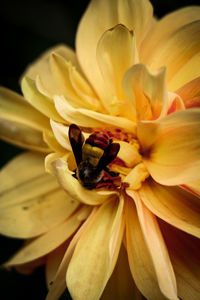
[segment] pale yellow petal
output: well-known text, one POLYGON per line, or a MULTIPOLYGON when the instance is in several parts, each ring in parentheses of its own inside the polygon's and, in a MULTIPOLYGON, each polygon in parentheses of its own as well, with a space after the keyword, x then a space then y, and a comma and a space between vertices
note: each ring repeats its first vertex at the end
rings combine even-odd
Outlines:
POLYGON ((67 241, 53 251, 47 255, 45 267, 45 271, 46 281, 47 287, 50 288, 53 283, 56 273, 63 258, 67 248, 69 242, 67 241))
POLYGON ((66 288, 66 272, 75 248, 77 244, 78 241, 84 232, 85 232, 92 221, 95 214, 98 208, 94 207, 90 215, 76 233, 72 239, 59 266, 49 289, 49 293, 47 295, 46 300, 58 300, 66 288))
POLYGON ((83 187, 82 186, 78 181, 77 179, 72 176, 73 172, 69 170, 68 164, 63 160, 59 159, 52 163, 55 176, 57 177, 58 181, 63 189, 65 190, 70 197, 85 204, 93 205, 97 205, 101 204, 106 201, 106 200, 115 198, 117 196, 117 192, 105 191, 100 191, 88 190, 83 187))
POLYGON ((178 187, 165 187, 156 183, 152 179, 147 182, 143 183, 142 188, 138 192, 144 204, 148 207, 150 211, 160 218, 172 225, 190 234, 200 238, 200 220, 199 216, 200 212, 200 206, 199 199, 190 193, 189 193, 178 187))
MULTIPOLYGON (((5 263, 6 267, 23 264, 32 261, 41 257, 49 253, 58 247, 68 239, 77 229, 80 225, 88 216, 91 211, 90 207, 84 206, 78 210, 71 216, 55 227, 44 234, 32 240, 18 251, 14 256, 5 263)), ((74 206, 74 210, 77 208, 74 206)))
POLYGON ((48 118, 47 118, 27 103, 22 96, 5 88, 0 87, 0 135, 1 139, 14 144, 18 146, 36 151, 45 152, 49 152, 50 150, 43 140, 42 133, 44 129, 48 131, 50 129, 49 122, 48 118))
POLYGON ((44 160, 45 170, 47 172, 51 174, 52 175, 53 175, 52 162, 60 158, 64 159, 63 158, 63 156, 66 154, 62 153, 60 153, 54 152, 56 153, 51 153, 46 156, 44 160))
POLYGON ((65 98, 57 96, 54 97, 55 105, 55 106, 58 112, 67 122, 76 124, 83 127, 104 128, 107 126, 115 127, 119 127, 124 129, 134 134, 136 131, 136 123, 132 121, 122 117, 118 117, 100 113, 85 109, 76 109, 71 106, 67 101, 65 98))
POLYGON ((53 101, 49 98, 41 94, 37 89, 35 85, 35 81, 27 77, 22 78, 21 87, 25 98, 34 108, 38 110, 47 117, 59 122, 63 122, 64 120, 60 117, 55 108, 53 101))
POLYGON ((107 87, 111 94, 109 98, 112 102, 109 104, 106 98, 105 100, 107 101, 104 105, 106 106, 110 105, 112 113, 116 108, 116 114, 121 114, 123 105, 129 105, 129 109, 125 109, 125 112, 131 113, 128 111, 132 110, 132 118, 134 121, 135 117, 135 112, 130 101, 130 103, 126 102, 126 97, 122 88, 122 80, 125 73, 132 65, 138 63, 138 56, 133 31, 129 31, 126 27, 120 24, 115 26, 115 27, 106 31, 101 38, 97 46, 97 61, 103 78, 107 87), (118 113, 117 108, 119 111, 118 113))
POLYGON ((52 131, 52 130, 48 130, 43 131, 43 139, 45 142, 49 147, 51 149, 55 152, 62 153, 66 152, 66 149, 61 146, 57 141, 52 131))
POLYGON ((50 129, 49 122, 48 118, 46 117, 37 110, 32 107, 32 106, 28 104, 22 96, 6 88, 2 87, 0 87, 0 118, 2 118, 11 121, 16 122, 41 131, 45 129, 50 129))
POLYGON ((143 203, 140 198, 138 194, 130 190, 126 193, 135 201, 138 216, 142 231, 143 231, 144 237, 152 259, 157 277, 158 284, 162 292, 166 297, 168 299, 174 299, 178 300, 177 291, 176 281, 175 276, 168 252, 155 216, 148 209, 143 203))
POLYGON ((126 73, 123 80, 123 85, 124 91, 128 98, 128 99, 132 101, 135 107, 137 114, 137 118, 140 120, 147 120, 156 119, 161 116, 165 115, 167 107, 167 101, 166 82, 165 84, 166 76, 166 68, 161 68, 160 70, 153 72, 149 72, 145 65, 139 64, 130 68, 126 73))
POLYGON ((135 285, 130 270, 128 262, 126 250, 125 249, 122 245, 119 255, 116 266, 113 273, 110 278, 100 299, 103 300, 112 300, 110 299, 120 300, 129 299, 140 300, 144 299, 139 291, 135 285))
POLYGON ((112 237, 120 230, 119 225, 122 217, 123 205, 121 201, 110 201, 101 206, 98 210, 89 226, 79 239, 68 268, 66 278, 68 287, 72 298, 79 300, 84 299, 99 299, 111 274, 110 273, 113 263, 113 258, 115 262, 119 251, 119 246, 121 245, 122 233, 118 237, 113 246, 112 237), (118 214, 120 214, 120 219, 118 215, 118 214))
POLYGON ((71 146, 68 135, 69 127, 70 126, 66 126, 60 123, 56 122, 52 120, 50 120, 51 128, 52 126, 53 133, 58 143, 65 149, 69 151, 72 151, 71 146))
POLYGON ((189 7, 184 7, 168 14, 158 21, 153 28, 148 34, 145 39, 140 48, 140 60, 145 63, 151 62, 151 61, 155 51, 167 42, 171 35, 184 26, 200 19, 200 6, 191 6, 189 7))
POLYGON ((132 144, 122 141, 116 141, 119 143, 120 147, 117 157, 124 161, 127 167, 132 167, 141 162, 142 158, 140 154, 136 145, 132 144))
POLYGON ((156 182, 166 185, 175 185, 188 183, 200 179, 200 137, 200 109, 190 109, 182 111, 178 111, 156 122, 142 122, 138 125, 138 135, 143 147, 145 146, 145 135, 148 139, 152 139, 151 144, 148 149, 144 149, 144 162, 149 172, 156 182), (151 124, 154 128, 153 134, 152 132, 151 124))
POLYGON ((177 280, 178 294, 181 299, 186 300, 190 299, 195 300, 199 300, 200 291, 200 287, 199 283, 200 279, 200 256, 199 252, 200 244, 200 240, 173 227, 166 223, 159 220, 159 223, 166 242, 171 259, 175 272, 177 280))
POLYGON ((96 51, 97 45, 103 33, 118 24, 123 24, 130 30, 134 29, 136 37, 137 44, 139 44, 149 29, 152 21, 152 7, 149 1, 143 0, 138 0, 134 1, 130 0, 123 0, 117 1, 113 0, 109 1, 105 0, 92 0, 90 3, 80 22, 78 30, 76 43, 77 55, 81 66, 90 82, 102 100, 107 96, 107 88, 99 70, 96 58, 96 51))
POLYGON ((135 205, 134 204, 133 199, 126 199, 125 206, 126 228, 126 240, 128 256, 129 263, 131 271, 133 277, 137 287, 146 298, 150 300, 162 300, 166 299, 159 289, 159 287, 152 259, 151 258, 149 250, 148 250, 138 218, 135 205))
POLYGON ((0 118, 0 138, 5 141, 9 143, 13 144, 19 147, 31 150, 40 152, 47 153, 51 151, 47 144, 44 142, 43 137, 43 133, 40 131, 23 124, 16 122, 7 120, 7 119, 0 118))
MULTIPOLYGON (((187 24, 171 34, 166 40, 165 43, 162 43, 155 48, 148 57, 148 59, 144 61, 150 68, 150 70, 156 70, 162 66, 167 66, 168 71, 167 74, 167 82, 169 82, 184 65, 188 63, 193 57, 199 53, 200 49, 200 21, 194 21, 193 23, 187 24)), ((177 86, 174 85, 174 89, 176 89, 186 82, 181 82, 177 83, 181 85, 177 86)), ((193 77, 191 80, 195 78, 193 77)))
POLYGON ((51 48, 44 52, 38 59, 28 66, 24 73, 22 77, 26 76, 34 80, 35 80, 37 75, 39 74, 45 76, 43 77, 48 76, 49 70, 49 58, 51 54, 53 52, 58 54, 68 61, 71 61, 73 65, 79 68, 79 66, 78 62, 76 58, 75 52, 69 47, 61 44, 51 48))
MULTIPOLYGON (((18 272, 25 275, 29 275, 33 273, 37 268, 42 266, 45 265, 46 261, 46 257, 42 257, 40 258, 35 260, 31 262, 16 266, 15 267, 15 268, 17 271, 18 272)), ((8 269, 10 269, 9 266, 8 269)))
POLYGON ((1 184, 0 193, 0 230, 2 234, 14 237, 23 238, 28 238, 36 236, 46 232, 50 229, 59 224, 71 214, 77 206, 77 200, 73 199, 62 190, 54 177, 46 173, 44 169, 44 157, 45 156, 33 153, 26 153, 20 155, 7 164, 2 170, 0 174, 0 180, 1 184))

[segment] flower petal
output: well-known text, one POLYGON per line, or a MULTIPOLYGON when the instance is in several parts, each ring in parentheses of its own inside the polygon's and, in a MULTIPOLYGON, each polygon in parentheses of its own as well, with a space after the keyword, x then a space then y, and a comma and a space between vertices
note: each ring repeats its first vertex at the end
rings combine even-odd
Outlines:
POLYGON ((67 152, 66 151, 66 149, 61 146, 57 141, 52 131, 48 130, 48 131, 46 130, 44 131, 43 132, 43 139, 45 142, 49 147, 51 149, 56 152, 61 153, 67 152))
POLYGON ((107 200, 110 199, 117 197, 117 192, 103 191, 98 191, 88 190, 81 186, 81 185, 77 179, 72 176, 73 172, 69 170, 68 165, 64 160, 60 159, 58 159, 52 163, 53 167, 54 173, 63 189, 65 190, 70 197, 85 204, 93 205, 97 205, 101 204, 107 200))
POLYGON ((183 111, 178 111, 156 122, 141 122, 138 126, 138 135, 145 152, 144 158, 144 162, 149 172, 156 182, 166 185, 176 185, 188 183, 200 179, 200 133, 200 109, 191 109, 183 111), (145 136, 148 140, 148 146, 146 145, 145 136))
POLYGON ((128 262, 127 255, 125 248, 122 245, 119 255, 116 266, 113 273, 106 286, 102 296, 101 295, 101 300, 109 300, 113 299, 117 300, 128 299, 142 300, 143 299, 142 295, 136 287, 131 274, 128 262))
POLYGON ((130 0, 111 1, 101 0, 93 1, 90 2, 90 3, 79 25, 76 43, 77 54, 82 68, 85 72, 87 77, 101 99, 105 99, 107 89, 97 64, 96 55, 97 44, 104 32, 118 24, 122 24, 131 30, 132 28, 135 31, 137 44, 139 44, 149 29, 152 21, 152 7, 149 1, 143 0, 138 0, 134 1, 130 0))
MULTIPOLYGON (((84 206, 78 210, 71 216, 57 226, 46 233, 36 238, 31 240, 28 244, 23 247, 10 259, 5 263, 6 267, 23 264, 32 261, 41 257, 49 253, 54 250, 67 240, 77 229, 80 225, 88 216, 91 211, 89 207, 84 206)), ((76 208, 74 206, 74 211, 76 208)))
MULTIPOLYGON (((157 48, 152 51, 152 55, 149 55, 147 60, 144 61, 149 66, 150 70, 156 70, 164 65, 168 67, 167 78, 167 82, 170 82, 179 70, 199 53, 200 49, 200 21, 194 21, 193 23, 187 24, 171 34, 164 43, 161 43, 157 48)), ((187 82, 184 77, 180 75, 176 85, 174 83, 172 91, 177 89, 187 82), (183 80, 182 82, 181 77, 183 80)), ((188 81, 194 79, 193 74, 191 79, 187 78, 188 81)), ((188 68, 191 70, 191 67, 188 68)), ((199 65, 199 59, 198 62, 199 65)))
POLYGON ((56 46, 49 49, 45 52, 35 61, 26 69, 22 77, 26 76, 34 80, 35 80, 38 74, 43 76, 44 78, 48 76, 49 70, 49 58, 51 54, 53 52, 58 54, 68 61, 71 61, 73 65, 79 68, 79 65, 74 51, 69 47, 61 44, 56 46))
POLYGON ((129 263, 132 275, 136 284, 138 288, 145 297, 150 300, 163 300, 167 298, 162 294, 159 288, 156 275, 151 257, 144 238, 138 218, 136 210, 134 203, 132 199, 126 199, 125 206, 126 228, 126 240, 128 256, 129 263))
POLYGON ((39 112, 33 108, 28 104, 26 102, 22 96, 5 88, 0 87, 0 137, 6 141, 14 144, 21 147, 43 152, 49 152, 50 150, 43 140, 42 136, 42 132, 44 129, 48 131, 50 129, 48 119, 39 112))
POLYGON ((143 183, 142 188, 138 192, 144 204, 148 207, 150 211, 165 221, 174 226, 190 234, 200 238, 200 217, 199 219, 200 211, 200 206, 199 199, 190 193, 189 193, 178 187, 165 187, 156 183, 152 180, 148 180, 148 182, 143 183))
POLYGON ((138 193, 134 192, 130 190, 126 193, 135 201, 138 216, 142 231, 143 231, 144 237, 152 259, 157 277, 158 284, 163 294, 169 299, 174 299, 178 300, 177 293, 176 281, 174 273, 167 249, 164 242, 160 229, 155 216, 148 209, 143 203, 139 197, 138 193))
POLYGON ((95 214, 97 210, 96 206, 92 211, 92 212, 83 224, 76 233, 72 239, 62 260, 52 282, 50 287, 49 292, 47 295, 46 300, 58 300, 66 288, 66 272, 70 261, 73 254, 78 241, 83 233, 85 232, 89 225, 92 221, 95 214))
POLYGON ((180 187, 184 188, 187 192, 192 193, 196 196, 199 197, 200 197, 200 180, 197 180, 197 181, 185 184, 186 185, 181 185, 180 187))
POLYGON ((177 280, 178 292, 181 299, 186 300, 188 299, 197 300, 199 299, 200 291, 200 287, 199 283, 200 279, 200 255, 199 251, 200 245, 200 240, 173 227, 159 219, 159 223, 164 237, 167 245, 168 249, 174 268, 177 280))
POLYGON ((58 112, 67 122, 71 123, 75 123, 80 126, 85 127, 101 128, 105 128, 107 124, 108 125, 114 127, 119 127, 125 129, 129 132, 136 133, 136 123, 132 121, 125 118, 107 115, 107 114, 100 113, 85 109, 76 109, 71 106, 70 105, 64 97, 54 96, 55 106, 58 112))
POLYGON ((133 31, 129 31, 124 25, 119 24, 113 28, 106 31, 101 38, 97 46, 97 59, 100 70, 103 77, 108 90, 109 90, 111 95, 108 99, 112 102, 109 104, 107 99, 101 99, 107 101, 104 104, 105 107, 111 106, 110 110, 113 114, 122 115, 123 104, 124 106, 124 112, 128 112, 132 119, 135 120, 135 111, 131 103, 126 102, 126 97, 122 88, 122 80, 125 73, 132 65, 138 62, 138 56, 133 31), (126 108, 129 104, 130 113, 126 108), (113 110, 116 109, 116 112, 113 110))
POLYGON ((148 34, 145 39, 140 49, 140 60, 145 63, 151 62, 155 52, 160 50, 161 45, 165 45, 170 37, 178 30, 184 26, 200 19, 200 6, 190 6, 188 7, 184 7, 168 14, 158 21, 153 28, 148 34))
POLYGON ((197 107, 199 107, 200 106, 200 102, 199 98, 200 94, 200 77, 197 77, 197 78, 189 82, 177 90, 176 93, 181 97, 184 102, 186 108, 197 107), (194 101, 197 100, 199 101, 194 101))
POLYGON ((109 201, 99 208, 92 221, 86 230, 79 239, 68 268, 66 277, 67 283, 71 296, 75 299, 98 299, 102 293, 109 278, 110 277, 113 263, 113 255, 115 263, 116 261, 121 244, 122 234, 119 235, 113 246, 112 237, 120 230, 123 207, 123 202, 121 198, 121 201, 109 201))
POLYGON ((49 98, 41 94, 37 89, 34 81, 31 79, 27 77, 25 77, 22 79, 21 86, 24 96, 29 103, 43 114, 49 118, 50 118, 59 122, 63 122, 63 119, 60 117, 55 108, 54 105, 53 101, 49 98))
POLYGON ((140 120, 149 120, 158 118, 160 116, 165 115, 167 107, 167 95, 165 83, 166 75, 166 69, 162 68, 155 72, 149 72, 145 65, 139 64, 130 68, 126 73, 123 80, 123 85, 124 91, 130 101, 131 100, 135 107, 137 114, 137 118, 140 120))
POLYGON ((78 206, 77 201, 73 199, 62 190, 60 189, 56 179, 45 172, 44 167, 44 156, 33 153, 26 153, 18 156, 2 169, 0 176, 1 185, 0 192, 0 232, 6 235, 19 238, 28 238, 43 234, 66 219, 74 210, 78 206))

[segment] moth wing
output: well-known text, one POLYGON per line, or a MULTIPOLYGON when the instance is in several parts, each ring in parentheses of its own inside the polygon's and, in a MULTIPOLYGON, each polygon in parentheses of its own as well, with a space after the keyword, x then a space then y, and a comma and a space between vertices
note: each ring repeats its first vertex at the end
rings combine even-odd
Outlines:
POLYGON ((78 166, 82 160, 82 148, 84 141, 85 140, 83 135, 80 129, 77 125, 73 124, 71 124, 69 128, 69 138, 70 142, 75 158, 77 165, 78 166))

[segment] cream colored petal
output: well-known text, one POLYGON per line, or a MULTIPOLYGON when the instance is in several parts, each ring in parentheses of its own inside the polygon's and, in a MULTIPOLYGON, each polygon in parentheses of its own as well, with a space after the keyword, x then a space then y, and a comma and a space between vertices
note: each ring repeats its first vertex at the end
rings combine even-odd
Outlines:
POLYGON ((200 49, 199 49, 196 55, 195 55, 184 64, 176 73, 168 83, 168 89, 174 91, 179 88, 191 81, 195 79, 200 76, 200 53, 199 55, 200 50, 200 49))
POLYGON ((137 193, 130 190, 127 192, 130 197, 135 200, 137 212, 139 220, 144 236, 146 243, 152 259, 157 277, 158 284, 162 292, 166 297, 168 299, 174 299, 178 300, 177 291, 176 281, 172 265, 170 260, 169 255, 158 224, 155 216, 148 209, 143 203, 137 193))
POLYGON ((76 233, 72 239, 58 268, 50 287, 49 292, 47 295, 46 300, 58 300, 66 288, 66 272, 75 248, 77 244, 77 243, 84 232, 85 232, 92 221, 95 214, 96 214, 97 208, 95 207, 90 215, 76 233))
POLYGON ((128 98, 128 99, 132 101, 135 107, 138 120, 148 120, 155 119, 166 114, 167 105, 167 101, 166 82, 165 84, 166 76, 166 69, 162 67, 159 71, 149 72, 145 65, 141 64, 138 64, 129 69, 126 73, 123 80, 123 85, 124 91, 128 98))
MULTIPOLYGON (((15 268, 17 271, 18 272, 25 275, 29 275, 33 273, 37 268, 42 266, 45 265, 46 261, 46 257, 42 257, 38 259, 28 263, 22 265, 16 266, 15 267, 15 268)), ((8 268, 9 270, 9 267, 8 268)))
MULTIPOLYGON (((173 32, 164 43, 158 46, 155 50, 151 52, 153 54, 148 56, 148 59, 144 61, 150 68, 151 70, 155 70, 159 68, 164 65, 168 67, 167 78, 167 82, 170 82, 177 72, 194 57, 199 53, 200 49, 200 21, 195 21, 182 27, 173 32)), ((176 89, 186 82, 179 82, 179 86, 174 85, 174 89, 176 89)))
POLYGON ((200 244, 200 240, 173 227, 166 223, 159 220, 160 226, 162 230, 168 249, 175 272, 177 280, 178 293, 180 298, 184 300, 192 299, 199 300, 200 291, 200 287, 199 283, 200 279, 200 256, 199 252, 200 244))
POLYGON ((59 159, 52 163, 55 176, 57 177, 58 181, 63 189, 65 190, 70 197, 85 204, 92 205, 97 205, 101 204, 107 200, 110 199, 117 197, 117 193, 116 192, 106 191, 97 191, 91 190, 91 191, 86 189, 79 183, 77 179, 72 176, 73 172, 69 170, 68 164, 63 160, 59 159))
POLYGON ((118 257, 119 249, 121 244, 122 234, 120 234, 113 245, 112 237, 119 231, 119 226, 121 221, 123 208, 122 199, 120 202, 110 201, 101 206, 98 210, 92 221, 86 230, 79 239, 68 268, 66 278, 68 288, 73 299, 99 299, 111 274, 110 273, 113 263, 113 258, 116 263, 116 251, 118 257))
POLYGON ((200 180, 197 180, 197 181, 185 184, 186 185, 181 185, 180 187, 184 188, 187 192, 192 193, 196 196, 199 197, 200 197, 200 180))
POLYGON ((50 128, 48 119, 43 115, 32 107, 26 102, 22 96, 5 88, 0 87, 0 135, 1 139, 14 144, 18 146, 36 151, 45 152, 49 152, 50 150, 43 140, 42 135, 42 130, 49 130, 50 128))
MULTIPOLYGON (((110 106, 116 106, 116 109, 119 105, 119 113, 122 105, 124 104, 129 105, 130 111, 131 109, 132 104, 126 101, 126 97, 122 88, 122 80, 125 73, 132 65, 138 63, 138 56, 133 31, 129 31, 124 25, 119 24, 113 28, 106 31, 101 38, 97 46, 97 60, 101 73, 106 85, 112 96, 110 97, 111 101, 110 106)), ((135 112, 133 107, 132 110, 133 119, 135 119, 135 112)), ((129 111, 127 109, 124 111, 129 111)), ((108 105, 108 103, 105 104, 108 105)))
POLYGON ((2 170, 0 174, 0 180, 1 184, 0 193, 0 232, 5 235, 20 238, 28 238, 43 234, 66 219, 74 210, 78 204, 76 200, 72 198, 59 188, 59 185, 54 177, 46 173, 44 169, 44 157, 45 156, 33 153, 26 153, 20 155, 7 164, 2 170))
POLYGON ((71 61, 73 65, 79 68, 79 66, 78 62, 76 58, 75 52, 69 47, 61 44, 51 48, 46 51, 35 61, 26 69, 22 77, 26 76, 34 80, 35 80, 37 75, 39 74, 45 76, 43 77, 48 76, 49 68, 49 58, 50 56, 53 52, 58 54, 68 61, 71 61))
POLYGON ((0 87, 0 118, 2 118, 11 121, 16 122, 41 131, 45 129, 50 129, 49 122, 48 118, 47 118, 42 114, 38 111, 34 109, 31 105, 28 104, 22 96, 6 88, 2 87, 0 87))
POLYGON ((55 105, 55 106, 58 112, 67 122, 76 124, 83 127, 104 128, 107 126, 115 127, 119 127, 124 129, 134 134, 136 131, 136 123, 125 118, 112 116, 100 113, 85 109, 76 109, 71 106, 70 105, 65 98, 57 96, 54 97, 55 105))
POLYGON ((45 143, 43 139, 43 135, 41 131, 37 130, 20 123, 1 118, 0 119, 0 138, 5 141, 9 143, 13 144, 22 148, 29 149, 29 150, 47 153, 51 151, 47 144, 45 143))
POLYGON ((138 192, 144 204, 148 207, 150 211, 160 218, 172 225, 186 232, 199 238, 200 236, 200 206, 199 199, 190 193, 189 193, 178 187, 165 187, 160 185, 151 180, 147 182, 143 183, 142 188, 138 192))
POLYGON ((137 287, 146 298, 150 300, 162 300, 166 299, 159 289, 159 287, 152 259, 151 258, 150 253, 143 235, 137 214, 135 205, 134 204, 133 199, 126 199, 125 206, 126 228, 126 240, 128 256, 129 263, 132 275, 137 287))
POLYGON ((152 144, 148 150, 147 148, 144 157, 144 162, 149 172, 156 182, 166 185, 175 185, 188 183, 200 179, 200 138, 199 140, 200 132, 200 109, 190 109, 183 111, 179 111, 169 115, 159 121, 154 123, 140 123, 138 127, 138 135, 142 145, 144 139, 148 134, 152 136, 152 144), (151 131, 151 124, 155 126, 153 134, 151 131))
POLYGON ((62 158, 63 160, 64 153, 59 153, 55 152, 57 153, 51 153, 46 156, 44 162, 45 167, 45 171, 52 175, 53 175, 52 162, 60 158, 62 158))
POLYGON ((140 60, 145 63, 150 62, 154 56, 154 52, 160 49, 161 45, 165 45, 170 37, 172 35, 178 30, 184 26, 200 19, 200 6, 191 6, 189 7, 184 7, 173 12, 168 14, 156 23, 152 30, 148 34, 145 39, 140 48, 140 60))
MULTIPOLYGON (((90 207, 84 206, 78 210, 71 216, 55 227, 44 234, 36 238, 31 240, 28 244, 23 247, 10 259, 6 262, 5 267, 13 266, 23 264, 32 261, 49 253, 54 250, 67 240, 77 229, 80 225, 88 216, 91 211, 90 207)), ((74 211, 76 208, 74 205, 74 211)), ((73 213, 73 211, 70 212, 73 213)))
POLYGON ((142 159, 141 155, 139 154, 137 146, 135 144, 131 144, 123 141, 117 141, 120 146, 120 149, 117 156, 122 160, 124 161, 127 167, 132 167, 139 163, 142 159))
POLYGON ((177 94, 182 98, 187 108, 188 106, 190 107, 188 102, 192 99, 196 97, 200 96, 200 77, 197 77, 197 78, 187 83, 177 90, 176 93, 177 94))
POLYGON ((45 142, 49 147, 51 149, 55 152, 62 153, 66 152, 66 149, 61 146, 57 141, 52 131, 50 130, 48 130, 43 131, 43 139, 45 142))
POLYGON ((35 81, 27 77, 25 77, 22 79, 21 86, 24 96, 29 103, 47 117, 59 122, 63 122, 64 120, 60 117, 55 108, 52 99, 49 98, 41 94, 37 89, 35 85, 35 81))
POLYGON ((45 269, 46 283, 49 290, 51 286, 56 275, 56 273, 62 260, 64 256, 69 242, 67 241, 53 251, 47 256, 46 261, 45 269))
POLYGON ((96 58, 96 53, 97 45, 103 33, 118 24, 123 24, 130 30, 135 30, 136 39, 137 45, 141 42, 146 33, 149 29, 153 20, 152 17, 152 7, 149 1, 143 0, 138 0, 134 1, 130 0, 123 0, 117 1, 113 0, 109 1, 105 0, 92 0, 84 14, 79 25, 76 42, 77 55, 81 66, 90 82, 95 89, 97 93, 104 102, 108 92, 104 81, 99 70, 96 58))
POLYGON ((120 300, 129 299, 140 300, 144 299, 139 291, 135 285, 130 270, 128 262, 127 255, 125 248, 122 245, 119 255, 116 266, 112 275, 108 282, 102 295, 101 300, 112 300, 110 299, 120 300))
POLYGON ((69 151, 72 151, 71 146, 68 135, 69 127, 56 122, 52 120, 50 120, 51 128, 52 126, 53 133, 58 143, 65 149, 69 151))

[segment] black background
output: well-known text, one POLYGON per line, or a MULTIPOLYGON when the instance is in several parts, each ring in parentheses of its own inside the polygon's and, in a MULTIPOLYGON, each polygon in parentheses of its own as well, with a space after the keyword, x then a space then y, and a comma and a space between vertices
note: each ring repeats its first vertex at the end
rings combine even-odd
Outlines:
MULTIPOLYGON (((13 90, 20 92, 18 80, 27 65, 46 49, 59 43, 64 43, 74 48, 74 42, 77 24, 89 1, 87 0, 74 1, 60 0, 35 0, 31 1, 23 0, 2 0, 0 7, 0 28, 1 32, 0 39, 0 84, 13 90)), ((39 268, 33 275, 25 276, 21 275, 14 271, 10 271, 0 270, 0 299, 5 300, 18 300, 29 299, 44 300, 46 293, 44 274, 43 268, 39 268)), ((173 10, 180 7, 195 4, 199 4, 199 0, 194 1, 162 0, 152 0, 155 10, 155 14, 160 17, 173 10)), ((0 237, 0 264, 6 261, 20 246, 23 241, 11 239, 4 237, 0 237)), ((0 141, 0 165, 1 167, 14 156, 23 150, 0 141)), ((70 299, 69 295, 65 295, 64 299, 70 299)))

